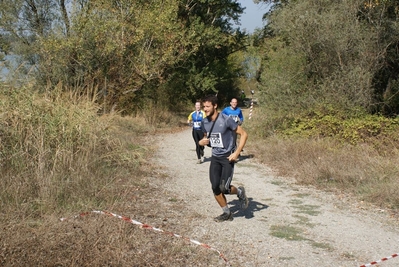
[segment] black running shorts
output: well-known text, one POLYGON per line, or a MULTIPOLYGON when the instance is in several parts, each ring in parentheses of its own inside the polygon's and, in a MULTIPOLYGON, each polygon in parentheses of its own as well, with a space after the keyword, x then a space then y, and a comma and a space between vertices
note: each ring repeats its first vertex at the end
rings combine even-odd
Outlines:
POLYGON ((209 171, 209 175, 212 188, 214 195, 218 195, 221 193, 230 194, 230 185, 233 177, 234 169, 234 161, 230 162, 227 157, 218 157, 212 156, 209 171))

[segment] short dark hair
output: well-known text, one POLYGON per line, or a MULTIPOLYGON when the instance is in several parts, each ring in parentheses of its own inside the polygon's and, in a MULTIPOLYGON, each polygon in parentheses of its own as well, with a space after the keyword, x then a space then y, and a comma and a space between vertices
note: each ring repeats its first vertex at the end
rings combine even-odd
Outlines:
POLYGON ((214 105, 218 105, 218 99, 216 95, 209 95, 205 96, 202 100, 203 104, 205 102, 211 102, 213 106, 214 105))

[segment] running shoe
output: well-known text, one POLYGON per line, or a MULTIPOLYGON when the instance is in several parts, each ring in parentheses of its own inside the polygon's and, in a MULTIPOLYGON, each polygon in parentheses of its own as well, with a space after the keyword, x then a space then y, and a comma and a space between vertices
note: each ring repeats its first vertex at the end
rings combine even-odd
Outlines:
POLYGON ((197 164, 201 164, 201 159, 198 159, 197 162, 197 164))
POLYGON ((214 219, 216 222, 231 221, 233 220, 233 215, 230 211, 230 213, 224 213, 214 218, 214 219))
POLYGON ((244 210, 245 209, 248 207, 249 202, 245 192, 245 188, 241 186, 237 188, 240 190, 241 194, 238 195, 239 200, 241 208, 242 209, 244 210))

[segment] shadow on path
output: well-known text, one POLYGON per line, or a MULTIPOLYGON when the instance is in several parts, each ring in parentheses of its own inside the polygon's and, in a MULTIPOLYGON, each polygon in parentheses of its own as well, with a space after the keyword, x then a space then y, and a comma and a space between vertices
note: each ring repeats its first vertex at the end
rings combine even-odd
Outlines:
POLYGON ((253 154, 249 154, 247 155, 240 155, 238 159, 238 162, 243 161, 247 159, 254 158, 254 155, 253 154))
MULTIPOLYGON (((252 154, 248 154, 250 155, 240 156, 239 157, 236 163, 243 161, 247 159, 253 158, 255 156, 252 154)), ((211 160, 211 156, 205 156, 204 159, 203 163, 204 162, 210 162, 211 160)))
POLYGON ((244 210, 240 210, 240 203, 238 199, 233 200, 229 202, 231 212, 234 214, 234 217, 245 217, 246 219, 250 219, 254 217, 254 213, 261 210, 266 209, 270 206, 267 205, 253 200, 253 198, 248 198, 249 202, 248 208, 244 210))

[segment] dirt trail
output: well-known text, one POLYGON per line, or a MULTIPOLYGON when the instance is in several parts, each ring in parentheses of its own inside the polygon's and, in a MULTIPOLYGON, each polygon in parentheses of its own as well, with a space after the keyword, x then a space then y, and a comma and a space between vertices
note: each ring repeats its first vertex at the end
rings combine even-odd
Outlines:
MULTIPOLYGON (((157 139, 159 146, 158 152, 155 158, 160 170, 170 176, 165 189, 185 205, 186 209, 180 213, 176 213, 177 220, 189 225, 189 232, 183 234, 222 251, 231 266, 303 266, 310 267, 333 266, 361 266, 399 252, 399 226, 382 210, 361 208, 361 204, 310 188, 295 185, 291 179, 277 177, 269 167, 256 163, 256 156, 246 149, 236 166, 233 181, 233 185, 244 185, 251 203, 246 211, 239 211, 237 196, 228 195, 227 200, 234 214, 234 221, 219 223, 213 222, 213 217, 222 213, 213 197, 208 178, 209 160, 201 164, 196 164, 195 147, 191 135, 191 130, 187 128, 180 132, 172 134, 164 134, 157 139), (188 213, 196 213, 196 219, 190 221, 188 213)), ((399 256, 373 266, 391 267, 399 265, 399 256)), ((211 150, 206 147, 204 156, 209 159, 211 150)), ((220 258, 220 266, 225 266, 225 262, 220 258)))

